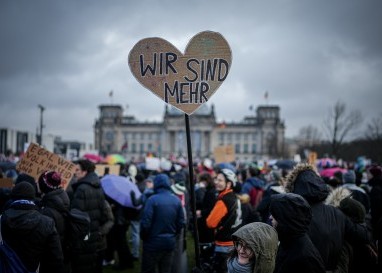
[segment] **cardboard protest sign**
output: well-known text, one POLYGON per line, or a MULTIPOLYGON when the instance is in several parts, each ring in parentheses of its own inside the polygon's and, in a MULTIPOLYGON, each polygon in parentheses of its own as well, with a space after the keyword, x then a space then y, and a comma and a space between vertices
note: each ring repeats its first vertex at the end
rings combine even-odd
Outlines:
POLYGON ((65 190, 72 178, 76 169, 75 164, 47 150, 32 142, 29 146, 27 151, 20 161, 18 163, 16 169, 20 172, 25 173, 35 178, 36 182, 40 175, 45 171, 55 171, 61 174, 62 186, 65 190))
POLYGON ((207 31, 198 34, 193 37, 188 44, 183 55, 179 50, 166 40, 159 38, 147 38, 140 41, 134 46, 129 55, 129 65, 133 74, 140 83, 151 91, 165 102, 190 115, 202 105, 207 102, 220 86, 227 77, 232 61, 232 54, 228 43, 220 33, 207 31))
POLYGON ((13 179, 11 178, 0 178, 0 188, 12 188, 14 186, 13 181, 13 179))
POLYGON ((95 171, 99 177, 103 176, 107 174, 119 175, 120 173, 120 165, 110 165, 100 164, 96 164, 96 169, 95 171))
POLYGON ((221 163, 231 162, 235 161, 235 155, 234 146, 232 145, 228 145, 224 146, 218 146, 214 148, 214 152, 213 152, 216 164, 221 163))
POLYGON ((159 170, 160 168, 160 160, 159 158, 151 157, 146 157, 145 160, 145 166, 146 170, 159 170))

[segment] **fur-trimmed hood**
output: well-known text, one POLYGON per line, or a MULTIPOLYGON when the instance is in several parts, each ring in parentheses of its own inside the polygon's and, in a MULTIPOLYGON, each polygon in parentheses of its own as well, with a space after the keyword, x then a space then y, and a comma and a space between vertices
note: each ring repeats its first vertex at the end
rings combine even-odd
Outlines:
POLYGON ((351 196, 351 192, 347 189, 343 187, 339 187, 335 189, 330 193, 325 201, 325 204, 333 206, 338 208, 339 206, 340 208, 340 202, 344 199, 351 196))
POLYGON ((247 194, 238 194, 236 195, 238 199, 239 199, 242 204, 245 204, 250 203, 250 196, 247 194))
POLYGON ((296 165, 294 169, 288 174, 284 180, 285 191, 301 195, 311 204, 317 203, 325 200, 330 192, 329 188, 319 174, 314 166, 306 163, 301 163, 296 165))

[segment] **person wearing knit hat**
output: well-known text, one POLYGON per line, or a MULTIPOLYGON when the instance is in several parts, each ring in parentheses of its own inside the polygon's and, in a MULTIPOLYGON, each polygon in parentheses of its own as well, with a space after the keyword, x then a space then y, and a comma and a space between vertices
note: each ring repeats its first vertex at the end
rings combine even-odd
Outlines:
POLYGON ((36 192, 36 201, 40 199, 40 195, 37 184, 35 178, 25 173, 19 173, 14 183, 15 185, 21 182, 27 182, 31 184, 34 188, 36 192))
MULTIPOLYGON (((172 179, 174 183, 171 185, 171 189, 178 198, 180 199, 185 217, 186 219, 189 217, 186 212, 190 211, 189 197, 187 189, 185 185, 186 177, 183 172, 177 172, 173 175, 172 179)), ((184 227, 178 236, 174 253, 173 262, 171 272, 183 272, 186 270, 183 265, 187 264, 187 257, 184 239, 186 233, 184 227)))
POLYGON ((33 201, 35 199, 36 193, 35 189, 34 188, 30 183, 26 182, 20 182, 14 186, 11 192, 11 199, 14 200, 29 200, 33 201))
MULTIPOLYGON (((381 272, 377 270, 377 251, 376 247, 372 241, 370 235, 370 242, 367 244, 359 244, 355 243, 350 240, 347 242, 351 245, 353 253, 353 258, 351 263, 351 267, 349 268, 349 272, 381 272)), ((349 197, 342 200, 339 205, 339 209, 346 215, 354 222, 366 225, 365 222, 366 212, 364 207, 361 203, 349 197)))
POLYGON ((47 193, 57 189, 61 188, 61 176, 58 172, 52 171, 44 171, 40 176, 38 180, 39 187, 41 192, 46 194, 47 193))
POLYGON ((34 187, 36 184, 36 183, 35 179, 31 176, 25 173, 20 173, 17 177, 15 181, 15 184, 17 184, 24 181, 29 183, 33 185, 34 187))
MULTIPOLYGON (((368 233, 366 227, 351 222, 339 209, 324 203, 330 192, 328 185, 326 185, 314 166, 306 163, 299 163, 286 177, 284 183, 285 187, 285 191, 301 195, 310 204, 312 211, 312 218, 308 232, 309 237, 321 255, 325 266, 325 270, 329 271, 334 270, 338 270, 341 264, 339 259, 344 257, 341 253, 345 242, 344 237, 352 238, 356 241, 363 243, 367 243, 368 239, 368 233)), ((347 268, 340 268, 346 271, 347 268)))
POLYGON ((186 186, 185 188, 184 183, 180 182, 181 183, 176 183, 171 185, 171 188, 174 193, 178 195, 184 195, 186 191, 186 186))
POLYGON ((13 249, 24 265, 28 272, 35 272, 39 268, 40 273, 54 272, 65 273, 62 269, 64 265, 63 251, 61 247, 60 238, 55 227, 54 222, 51 218, 41 214, 37 205, 33 200, 36 193, 34 187, 29 183, 24 181, 16 184, 11 191, 11 201, 7 208, 1 216, 1 232, 3 240, 13 249))
MULTIPOLYGON (((10 184, 9 188, 7 187, 0 187, 0 216, 2 213, 10 203, 11 199, 11 196, 12 186, 24 181, 29 182, 35 189, 36 194, 37 192, 37 186, 35 181, 33 177, 30 176, 23 173, 18 174, 16 173, 15 177, 14 182, 10 184)), ((1 168, 0 171, 1 173, 1 168)), ((1 179, 1 174, 0 177, 1 179)))
POLYGON ((343 183, 345 183, 341 186, 351 191, 352 195, 352 199, 353 198, 358 201, 364 206, 366 213, 368 213, 370 209, 370 202, 369 197, 365 190, 361 187, 357 185, 356 184, 356 175, 354 171, 355 170, 349 170, 343 174, 343 183))
MULTIPOLYGON (((44 171, 39 177, 38 181, 38 185, 40 190, 42 194, 42 198, 40 203, 41 209, 41 213, 53 219, 55 224, 56 229, 60 237, 61 245, 63 246, 63 250, 67 248, 67 242, 65 239, 66 221, 65 217, 70 208, 70 201, 67 192, 62 189, 61 184, 61 177, 59 173, 54 171, 44 171)), ((64 251, 65 261, 62 272, 69 273, 70 271, 70 260, 67 251, 64 251)))
POLYGON ((375 164, 371 166, 368 170, 370 174, 374 177, 381 177, 382 175, 382 170, 381 166, 375 164))

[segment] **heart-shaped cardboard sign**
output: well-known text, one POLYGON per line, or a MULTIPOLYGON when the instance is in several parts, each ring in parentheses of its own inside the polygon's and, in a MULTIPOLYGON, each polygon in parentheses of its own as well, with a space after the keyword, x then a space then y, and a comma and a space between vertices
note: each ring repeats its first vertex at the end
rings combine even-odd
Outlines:
POLYGON ((198 34, 193 37, 188 44, 183 55, 179 50, 166 40, 159 38, 147 38, 139 41, 130 52, 128 63, 133 74, 140 83, 151 91, 165 102, 190 115, 202 105, 208 101, 227 77, 232 60, 231 50, 228 43, 220 33, 207 31, 198 34))

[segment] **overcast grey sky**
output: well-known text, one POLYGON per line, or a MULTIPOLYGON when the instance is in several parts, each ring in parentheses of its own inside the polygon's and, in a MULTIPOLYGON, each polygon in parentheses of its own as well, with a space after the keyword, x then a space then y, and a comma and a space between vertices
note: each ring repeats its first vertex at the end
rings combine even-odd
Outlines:
POLYGON ((128 107, 124 113, 133 115, 140 120, 157 121, 162 119, 165 103, 139 84, 130 71, 127 60, 129 52, 139 40, 149 37, 160 37, 167 40, 183 52, 188 41, 199 32, 209 30, 221 33, 231 46, 233 60, 230 72, 226 80, 207 104, 214 103, 218 121, 238 121, 250 113, 249 106, 266 104, 263 93, 269 92, 268 103, 281 106, 281 117, 286 123, 286 136, 295 137, 302 126, 313 125, 321 129, 326 114, 338 99, 342 100, 350 110, 360 110, 365 119, 365 124, 372 118, 381 116, 382 79, 382 0, 295 0, 245 1, 165 0, 61 1, 41 0, 27 1, 1 0, 0 8, 0 126, 35 132, 39 124, 38 103, 46 107, 44 115, 46 133, 62 136, 64 140, 77 140, 93 143, 93 124, 98 115, 98 105, 114 102, 128 107), (114 94, 111 101, 109 95, 110 89, 114 94))

